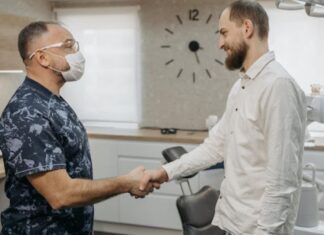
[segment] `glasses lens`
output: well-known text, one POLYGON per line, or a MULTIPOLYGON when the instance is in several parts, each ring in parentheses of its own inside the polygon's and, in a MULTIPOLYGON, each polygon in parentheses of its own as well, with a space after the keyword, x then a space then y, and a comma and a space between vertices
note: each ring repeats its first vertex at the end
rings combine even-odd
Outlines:
POLYGON ((78 41, 73 41, 75 42, 74 45, 73 49, 76 51, 79 51, 79 45, 78 41))
POLYGON ((72 39, 65 41, 63 45, 63 47, 67 49, 71 49, 75 51, 78 51, 79 50, 79 46, 78 42, 73 39, 72 39))

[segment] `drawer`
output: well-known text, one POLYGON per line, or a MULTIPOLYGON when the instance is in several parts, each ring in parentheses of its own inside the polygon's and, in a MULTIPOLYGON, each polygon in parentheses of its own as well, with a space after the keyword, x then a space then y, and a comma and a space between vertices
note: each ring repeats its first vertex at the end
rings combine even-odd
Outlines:
POLYGON ((120 199, 120 222, 124 223, 131 224, 155 227, 172 229, 176 229, 180 230, 182 228, 179 215, 176 206, 176 196, 156 195, 152 194, 143 199, 135 199, 128 195, 122 195, 120 199))
MULTIPOLYGON (((118 154, 121 156, 132 156, 144 158, 150 158, 158 159, 164 162, 164 159, 162 155, 162 151, 167 148, 169 148, 175 146, 179 146, 179 144, 171 143, 146 142, 135 141, 124 141, 118 143, 118 154)), ((188 151, 192 150, 195 146, 193 145, 184 145, 180 144, 188 151)))
POLYGON ((117 175, 117 153, 116 142, 112 141, 108 141, 103 139, 98 139, 92 138, 89 140, 93 169, 94 179, 98 179, 112 177, 117 175))
POLYGON ((95 204, 94 209, 95 207, 94 220, 97 221, 103 221, 118 222, 120 221, 119 214, 119 208, 120 196, 118 196, 103 201, 99 203, 95 204))

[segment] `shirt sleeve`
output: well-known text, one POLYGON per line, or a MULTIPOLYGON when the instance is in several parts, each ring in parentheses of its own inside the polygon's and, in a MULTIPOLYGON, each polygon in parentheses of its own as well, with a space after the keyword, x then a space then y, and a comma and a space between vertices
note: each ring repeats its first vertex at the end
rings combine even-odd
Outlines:
POLYGON ((179 159, 167 164, 162 166, 166 171, 170 180, 172 179, 190 175, 196 172, 207 168, 215 164, 224 160, 224 152, 226 121, 225 113, 220 121, 211 129, 208 138, 205 139, 204 143, 200 145, 192 151, 184 155, 179 159))
POLYGON ((276 80, 270 89, 269 95, 264 105, 264 127, 265 145, 268 161, 266 171, 266 181, 265 190, 261 200, 261 206, 258 221, 256 234, 260 235, 269 234, 283 235, 284 234, 291 234, 295 222, 298 205, 301 181, 303 147, 306 118, 306 106, 304 94, 292 80, 287 78, 281 78, 276 80))
POLYGON ((10 152, 9 156, 7 160, 7 165, 13 169, 13 171, 17 177, 22 177, 24 176, 42 172, 65 168, 66 164, 64 153, 61 146, 49 121, 46 116, 43 115, 36 112, 27 116, 23 114, 23 111, 19 111, 13 116, 17 117, 15 121, 16 128, 11 133, 6 141, 10 152))

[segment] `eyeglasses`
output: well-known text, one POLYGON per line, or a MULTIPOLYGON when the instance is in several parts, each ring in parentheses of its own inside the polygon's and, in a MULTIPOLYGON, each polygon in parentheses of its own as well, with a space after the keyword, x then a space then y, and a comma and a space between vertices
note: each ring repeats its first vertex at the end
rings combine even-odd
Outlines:
POLYGON ((43 50, 51 48, 57 48, 70 49, 76 52, 79 51, 79 45, 78 41, 77 41, 73 39, 69 39, 63 42, 52 44, 41 48, 34 51, 28 58, 29 59, 30 59, 35 55, 37 51, 43 50))
POLYGON ((165 135, 166 134, 176 134, 177 133, 177 129, 175 128, 163 128, 161 129, 160 130, 161 134, 165 135))

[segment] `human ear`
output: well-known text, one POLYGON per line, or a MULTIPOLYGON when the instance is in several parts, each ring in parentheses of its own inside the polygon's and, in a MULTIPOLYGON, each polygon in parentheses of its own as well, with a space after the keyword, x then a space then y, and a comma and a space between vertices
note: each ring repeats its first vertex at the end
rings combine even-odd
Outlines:
POLYGON ((47 54, 47 53, 42 52, 44 51, 37 51, 34 56, 35 56, 35 58, 41 66, 48 68, 46 67, 50 66, 50 58, 47 54))
POLYGON ((243 32, 244 37, 249 39, 250 37, 251 39, 254 33, 255 29, 254 25, 251 20, 247 19, 245 20, 244 21, 242 26, 243 32))

